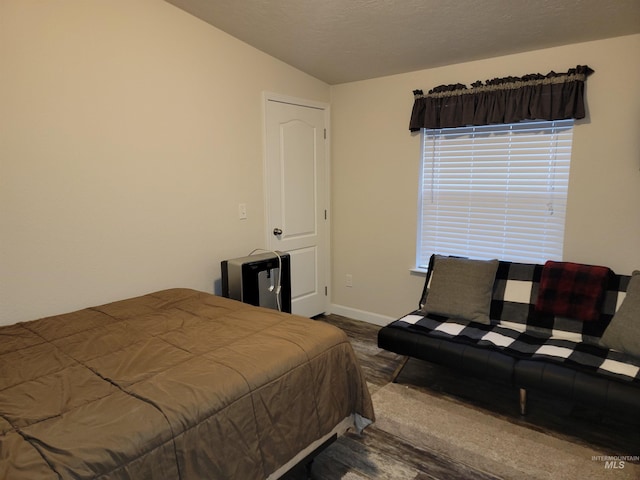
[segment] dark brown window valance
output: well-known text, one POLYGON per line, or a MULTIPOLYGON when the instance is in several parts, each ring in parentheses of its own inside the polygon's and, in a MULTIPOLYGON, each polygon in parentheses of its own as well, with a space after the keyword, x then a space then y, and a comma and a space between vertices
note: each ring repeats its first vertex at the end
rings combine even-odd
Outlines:
POLYGON ((438 86, 425 95, 421 90, 414 91, 415 99, 409 127, 411 131, 417 131, 423 128, 440 128, 482 125, 515 123, 523 120, 542 120, 579 119, 585 117, 584 98, 584 81, 594 71, 587 66, 579 66, 565 73, 531 74, 520 77, 497 78, 484 82, 478 81, 472 84, 470 88, 462 84, 438 86))

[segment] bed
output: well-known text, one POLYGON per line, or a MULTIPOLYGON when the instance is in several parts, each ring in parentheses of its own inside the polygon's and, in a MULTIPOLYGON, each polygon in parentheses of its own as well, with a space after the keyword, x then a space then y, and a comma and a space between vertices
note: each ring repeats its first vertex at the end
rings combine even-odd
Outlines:
POLYGON ((345 333, 328 324, 189 289, 171 289, 57 316, 0 327, 0 477, 14 480, 65 479, 246 479, 277 478, 315 449, 350 426, 360 431, 375 419, 367 385, 345 333))

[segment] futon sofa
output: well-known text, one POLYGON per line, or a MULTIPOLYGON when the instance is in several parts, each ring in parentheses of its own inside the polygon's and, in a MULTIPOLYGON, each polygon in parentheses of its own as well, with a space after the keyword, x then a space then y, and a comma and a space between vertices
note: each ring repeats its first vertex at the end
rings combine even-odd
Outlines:
MULTIPOLYGON (((621 413, 640 420, 640 271, 633 272, 633 276, 618 275, 607 268, 564 262, 548 262, 544 264, 528 264, 503 261, 481 261, 434 255, 431 259, 419 308, 384 327, 378 333, 378 346, 404 356, 417 358, 463 371, 473 376, 507 382, 520 390, 520 412, 526 414, 527 391, 541 391, 610 412, 621 413)), ((394 374, 394 382, 406 360, 394 374)))

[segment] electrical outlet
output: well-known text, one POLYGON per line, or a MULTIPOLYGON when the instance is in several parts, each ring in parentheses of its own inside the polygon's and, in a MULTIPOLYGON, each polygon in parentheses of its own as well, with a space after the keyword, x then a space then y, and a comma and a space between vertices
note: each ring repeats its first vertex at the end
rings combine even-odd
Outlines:
POLYGON ((346 274, 345 283, 346 287, 352 287, 353 285, 353 278, 351 274, 346 274))
POLYGON ((238 215, 239 219, 244 220, 242 219, 247 219, 247 208, 245 203, 240 203, 238 206, 238 215))

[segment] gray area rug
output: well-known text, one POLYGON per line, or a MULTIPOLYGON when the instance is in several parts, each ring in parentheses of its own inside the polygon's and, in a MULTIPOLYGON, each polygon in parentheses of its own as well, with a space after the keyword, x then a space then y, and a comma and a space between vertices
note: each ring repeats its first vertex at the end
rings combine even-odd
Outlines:
POLYGON ((614 453, 599 451, 521 426, 450 400, 426 394, 398 384, 388 384, 374 394, 373 399, 377 418, 376 427, 399 436, 416 446, 438 452, 457 461, 506 479, 556 480, 609 478, 624 479, 640 479, 640 465, 628 463, 607 463, 598 457, 615 455, 614 453))

